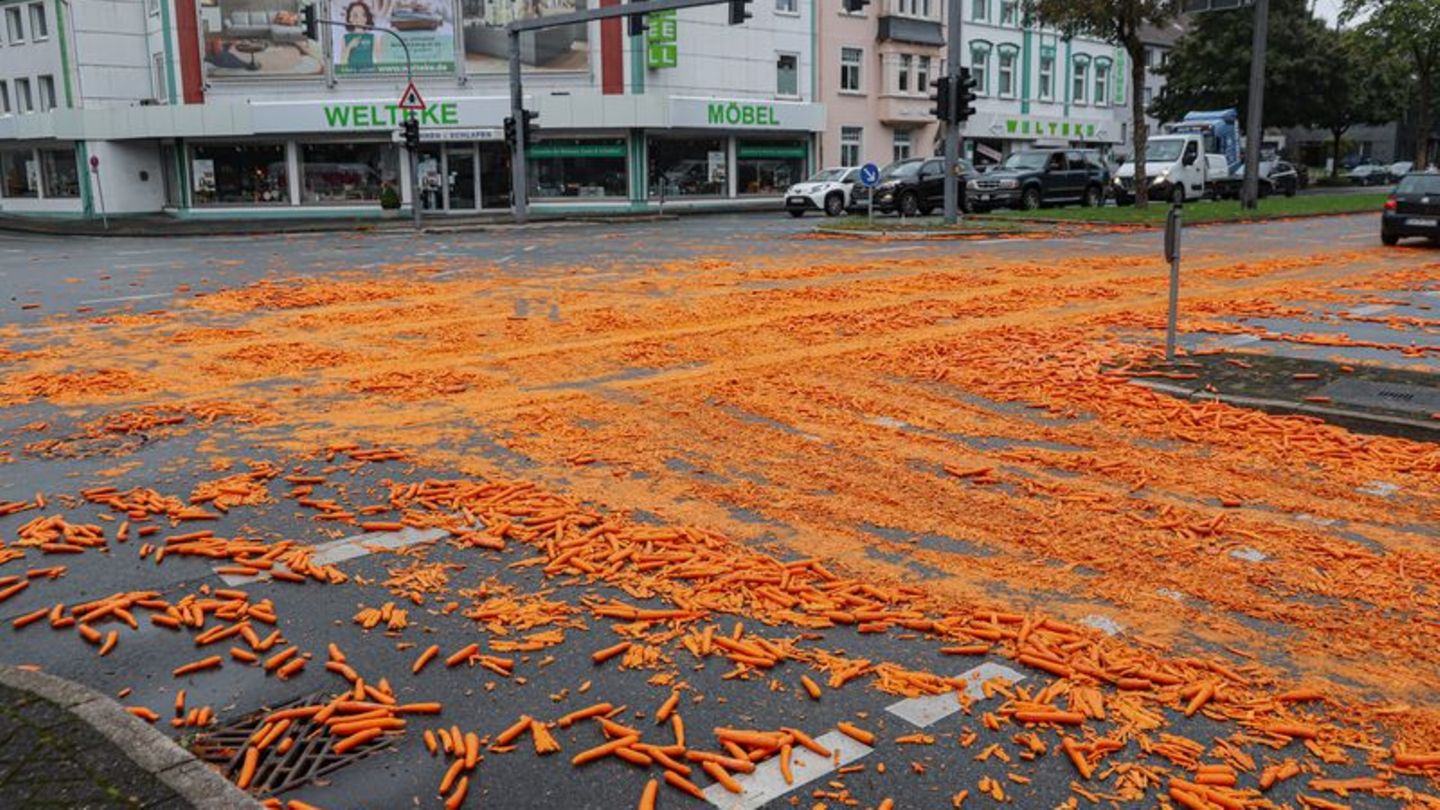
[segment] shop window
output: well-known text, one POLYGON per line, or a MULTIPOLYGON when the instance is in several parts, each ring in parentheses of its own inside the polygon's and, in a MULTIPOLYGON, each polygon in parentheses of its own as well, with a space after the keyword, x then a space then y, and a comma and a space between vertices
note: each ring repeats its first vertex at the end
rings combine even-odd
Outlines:
POLYGON ((288 203, 288 169, 284 144, 198 144, 191 147, 191 171, 193 200, 196 205, 226 204, 279 205, 288 203))
POLYGON ((76 152, 73 146, 58 148, 46 148, 39 150, 41 163, 45 197, 55 199, 78 198, 80 194, 80 176, 76 159, 76 152))
POLYGON ((399 188, 399 158, 396 146, 384 143, 307 143, 300 146, 302 187, 302 203, 376 202, 380 199, 383 188, 387 185, 399 188))
POLYGON ((527 151, 530 166, 529 179, 531 196, 538 198, 597 198, 626 196, 628 179, 626 142, 622 139, 589 140, 569 139, 550 139, 539 142, 527 151))
POLYGON ((736 149, 736 169, 739 193, 743 195, 780 195, 791 185, 806 178, 808 147, 804 141, 753 141, 738 143, 736 149))
POLYGON ((991 44, 983 42, 971 42, 971 76, 975 81, 976 85, 975 94, 983 96, 989 94, 988 77, 988 62, 991 50, 991 44))
POLYGON ((892 159, 896 162, 910 158, 912 153, 912 132, 909 130, 896 130, 893 135, 893 140, 892 159))
POLYGON ((1096 60, 1094 67, 1094 86, 1093 103, 1097 105, 1108 105, 1109 97, 1110 62, 1106 60, 1096 60))
POLYGON ((841 48, 841 63, 840 90, 850 92, 861 92, 861 67, 863 56, 863 50, 856 48, 841 48))
POLYGON ((183 204, 182 185, 180 177, 179 156, 179 151, 173 142, 166 142, 161 144, 161 164, 165 203, 167 207, 177 208, 183 204))
POLYGON ((38 76, 37 82, 37 86, 41 111, 48 111, 53 109, 57 106, 56 99, 56 90, 53 76, 48 75, 38 76))
POLYGON ((21 7, 16 5, 5 8, 6 26, 10 44, 19 44, 25 41, 24 26, 21 7))
POLYGON ((0 150, 0 169, 4 175, 3 196, 10 199, 37 198, 40 184, 39 170, 34 151, 28 149, 0 150))
POLYGON ((31 39, 35 41, 40 41, 48 38, 49 34, 48 27, 48 21, 44 5, 40 3, 32 3, 29 7, 31 39))
POLYGON ((798 95, 798 57, 794 54, 777 54, 777 95, 793 97, 798 95))
POLYGON ((651 169, 649 183, 652 196, 658 196, 661 190, 666 198, 698 196, 724 196, 728 194, 728 158, 725 140, 718 138, 669 138, 651 137, 648 142, 648 151, 651 169))
POLYGON ((30 80, 26 78, 15 79, 16 101, 16 105, 18 113, 28 113, 33 112, 34 108, 30 80))
POLYGON ((1038 97, 1042 100, 1052 100, 1054 96, 1055 57, 1053 51, 1042 52, 1039 62, 1038 77, 1038 97))
POLYGON ((841 128, 840 139, 840 162, 842 166, 850 167, 862 165, 862 147, 863 127, 856 127, 846 126, 841 128))
POLYGON ((1087 97, 1089 61, 1088 57, 1077 57, 1073 60, 1072 87, 1072 103, 1085 105, 1087 97))
POLYGON ((1015 69, 1018 58, 1018 50, 1012 46, 1002 46, 998 49, 997 72, 997 94, 1003 98, 1013 98, 1016 93, 1015 69))

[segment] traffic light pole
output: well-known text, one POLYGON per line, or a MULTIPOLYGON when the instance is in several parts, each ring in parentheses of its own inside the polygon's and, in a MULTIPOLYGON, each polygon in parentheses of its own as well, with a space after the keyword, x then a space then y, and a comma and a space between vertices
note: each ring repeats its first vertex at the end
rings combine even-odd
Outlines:
POLYGON ((523 93, 520 54, 520 31, 512 25, 508 33, 509 77, 511 105, 511 117, 515 124, 515 135, 511 144, 512 199, 514 220, 517 224, 524 224, 528 218, 528 186, 525 127, 526 121, 523 106, 523 93))
MULTIPOLYGON (((960 109, 960 68, 961 64, 963 0, 948 0, 947 18, 947 72, 951 79, 948 86, 949 104, 952 119, 956 118, 955 112, 960 109)), ((948 123, 945 138, 944 222, 952 226, 959 221, 959 180, 957 173, 960 146, 959 123, 948 123)))
POLYGON ((1268 14, 1269 0, 1255 0, 1252 47, 1252 60, 1249 81, 1249 101, 1245 124, 1247 128, 1244 174, 1242 186, 1242 209, 1256 209, 1258 199, 1258 169, 1263 130, 1264 77, 1268 34, 1268 14))

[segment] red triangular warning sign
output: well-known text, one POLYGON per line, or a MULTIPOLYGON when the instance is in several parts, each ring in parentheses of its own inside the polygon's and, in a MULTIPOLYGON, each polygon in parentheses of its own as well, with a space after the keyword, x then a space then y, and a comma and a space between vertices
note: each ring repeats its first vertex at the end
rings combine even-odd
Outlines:
POLYGON ((398 104, 399 109, 410 111, 421 111, 425 110, 427 106, 414 83, 409 83, 398 104))

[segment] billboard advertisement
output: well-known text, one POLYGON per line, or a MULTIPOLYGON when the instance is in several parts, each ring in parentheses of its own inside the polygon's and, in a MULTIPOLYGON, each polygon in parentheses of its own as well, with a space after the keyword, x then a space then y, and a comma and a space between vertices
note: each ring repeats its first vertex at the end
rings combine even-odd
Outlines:
POLYGON ((415 74, 453 72, 455 68, 455 44, 452 0, 328 0, 328 19, 344 24, 328 26, 335 73, 339 76, 405 74, 407 49, 415 74), (368 30, 362 26, 393 29, 404 42, 404 47, 389 33, 368 30))
MULTIPOLYGON (((508 43, 505 26, 513 21, 565 14, 587 9, 587 0, 461 0, 461 22, 467 72, 472 74, 491 73, 504 73, 508 71, 508 43)), ((528 71, 589 71, 589 47, 586 24, 560 26, 521 35, 521 69, 528 71)))
POLYGON ((201 0, 198 11, 205 49, 203 60, 207 80, 302 77, 311 78, 324 74, 323 54, 320 43, 306 36, 300 13, 303 0, 201 0))

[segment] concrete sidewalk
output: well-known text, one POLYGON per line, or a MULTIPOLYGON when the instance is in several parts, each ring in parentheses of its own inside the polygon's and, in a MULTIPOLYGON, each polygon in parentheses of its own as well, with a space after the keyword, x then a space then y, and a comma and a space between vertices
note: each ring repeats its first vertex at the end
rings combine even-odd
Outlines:
POLYGON ((256 810, 260 805, 157 730, 127 712, 118 703, 86 687, 46 674, 0 665, 0 807, 141 808, 148 810, 179 810, 186 807, 207 810, 256 810))

